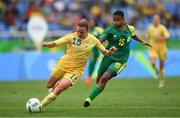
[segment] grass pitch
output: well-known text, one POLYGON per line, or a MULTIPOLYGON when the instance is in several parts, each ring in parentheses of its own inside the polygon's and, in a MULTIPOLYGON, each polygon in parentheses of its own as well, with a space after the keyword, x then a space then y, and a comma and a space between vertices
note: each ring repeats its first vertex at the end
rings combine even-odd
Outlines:
POLYGON ((151 79, 121 79, 109 81, 108 85, 103 93, 95 99, 89 108, 83 108, 83 102, 95 85, 95 80, 92 85, 85 85, 84 81, 80 81, 72 88, 65 91, 57 98, 55 102, 43 108, 42 112, 38 113, 28 113, 25 108, 25 104, 29 98, 36 97, 40 99, 46 96, 47 92, 46 85, 46 81, 26 81, 4 82, 0 82, 0 117, 13 117, 11 116, 20 117, 81 117, 132 117, 137 117, 135 116, 143 117, 150 116, 155 117, 159 117, 163 116, 167 117, 180 116, 180 78, 169 79, 169 77, 166 81, 166 85, 163 89, 158 88, 158 81, 151 79))

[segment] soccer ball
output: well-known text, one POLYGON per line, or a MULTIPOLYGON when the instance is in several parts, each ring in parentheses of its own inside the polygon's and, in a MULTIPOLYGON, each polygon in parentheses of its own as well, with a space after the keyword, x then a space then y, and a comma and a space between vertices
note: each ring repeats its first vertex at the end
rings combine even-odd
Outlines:
POLYGON ((26 110, 29 112, 40 112, 42 107, 40 101, 36 98, 32 98, 28 100, 26 104, 26 110))

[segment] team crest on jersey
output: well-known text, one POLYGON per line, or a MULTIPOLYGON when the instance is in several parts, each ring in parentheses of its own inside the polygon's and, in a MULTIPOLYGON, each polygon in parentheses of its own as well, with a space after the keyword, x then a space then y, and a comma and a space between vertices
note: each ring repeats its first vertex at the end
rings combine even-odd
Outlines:
POLYGON ((98 32, 94 31, 93 33, 96 37, 98 34, 98 32))
POLYGON ((79 46, 81 45, 82 41, 82 40, 77 38, 73 38, 72 44, 79 46))
POLYGON ((117 38, 117 35, 113 35, 113 38, 117 38))
POLYGON ((127 42, 130 42, 131 38, 132 37, 128 37, 127 40, 127 42))

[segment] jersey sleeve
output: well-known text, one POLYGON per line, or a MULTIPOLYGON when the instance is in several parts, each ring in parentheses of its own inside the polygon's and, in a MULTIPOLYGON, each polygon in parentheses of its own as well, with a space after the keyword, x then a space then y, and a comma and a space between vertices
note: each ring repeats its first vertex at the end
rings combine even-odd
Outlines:
POLYGON ((72 36, 70 35, 72 34, 68 34, 54 41, 55 42, 57 46, 68 43, 72 36))
POLYGON ((167 38, 171 37, 170 36, 170 33, 168 31, 165 26, 162 27, 163 33, 163 35, 167 38))
POLYGON ((101 51, 103 54, 106 50, 105 47, 102 45, 98 39, 94 40, 96 41, 96 46, 95 47, 101 51))
POLYGON ((101 33, 105 30, 100 27, 96 27, 96 29, 98 33, 99 34, 103 34, 101 33))
POLYGON ((150 39, 150 27, 152 26, 148 26, 146 33, 146 37, 149 42, 150 39))
POLYGON ((99 38, 105 40, 107 39, 109 33, 110 27, 109 27, 103 31, 99 38))
POLYGON ((130 31, 132 35, 132 37, 136 34, 135 29, 135 27, 130 25, 128 25, 130 31))

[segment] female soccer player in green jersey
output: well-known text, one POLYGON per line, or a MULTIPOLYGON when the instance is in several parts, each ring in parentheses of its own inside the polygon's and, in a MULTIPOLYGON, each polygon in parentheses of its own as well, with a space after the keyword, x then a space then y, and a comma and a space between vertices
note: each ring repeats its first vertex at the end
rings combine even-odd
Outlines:
POLYGON ((152 46, 150 44, 142 40, 136 35, 134 26, 129 25, 125 23, 124 15, 123 11, 119 10, 118 10, 113 13, 113 21, 114 23, 106 29, 105 30, 101 35, 100 37, 100 41, 102 42, 106 40, 108 41, 108 44, 106 48, 108 49, 113 46, 115 46, 118 50, 112 55, 108 57, 106 56, 104 56, 99 68, 97 77, 96 82, 97 84, 95 88, 93 89, 88 98, 85 99, 84 103, 84 107, 88 107, 91 103, 104 89, 108 81, 109 80, 113 77, 114 77, 118 74, 126 67, 126 63, 129 57, 130 49, 130 43, 131 39, 134 39, 139 42, 145 45, 150 46, 152 46))

